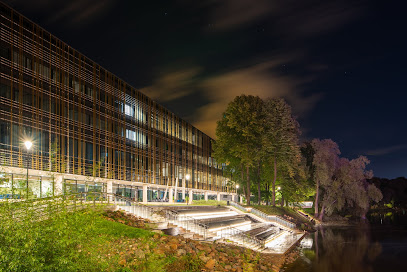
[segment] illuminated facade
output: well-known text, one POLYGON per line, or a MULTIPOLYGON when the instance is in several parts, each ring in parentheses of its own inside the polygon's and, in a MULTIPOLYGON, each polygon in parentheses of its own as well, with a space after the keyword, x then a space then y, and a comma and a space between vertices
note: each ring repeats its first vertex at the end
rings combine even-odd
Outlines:
POLYGON ((64 191, 105 190, 145 201, 163 197, 163 191, 176 191, 175 199, 185 199, 185 194, 218 195, 232 191, 227 186, 227 179, 222 176, 222 168, 211 157, 211 138, 111 73, 86 57, 6 5, 0 3, 1 13, 0 70, 0 163, 2 168, 0 194, 17 194, 21 197, 36 197, 59 190, 64 191), (28 152, 23 144, 24 139, 33 139, 33 149, 28 152), (24 185, 27 165, 29 169, 28 187, 24 185))

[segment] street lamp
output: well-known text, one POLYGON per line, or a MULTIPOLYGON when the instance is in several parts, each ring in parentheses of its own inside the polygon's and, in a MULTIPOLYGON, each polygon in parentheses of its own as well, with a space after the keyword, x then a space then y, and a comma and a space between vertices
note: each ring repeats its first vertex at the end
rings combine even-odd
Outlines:
POLYGON ((29 163, 29 151, 32 146, 32 142, 28 140, 24 142, 24 144, 27 150, 27 166, 26 183, 26 197, 28 200, 28 194, 29 192, 28 187, 29 189, 28 182, 29 184, 28 179, 29 163))

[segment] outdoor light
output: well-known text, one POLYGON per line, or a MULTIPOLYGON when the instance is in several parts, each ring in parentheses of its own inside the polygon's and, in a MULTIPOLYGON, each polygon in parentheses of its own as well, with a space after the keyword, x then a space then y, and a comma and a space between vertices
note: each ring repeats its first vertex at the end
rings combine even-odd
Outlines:
POLYGON ((278 188, 277 186, 277 190, 280 190, 281 189, 280 185, 278 188))
POLYGON ((187 181, 188 180, 190 179, 190 175, 188 174, 187 173, 185 177, 187 181))
POLYGON ((32 146, 32 142, 30 141, 25 141, 24 144, 26 147, 28 151, 32 146))
POLYGON ((237 184, 236 187, 236 189, 239 189, 239 184, 237 184))

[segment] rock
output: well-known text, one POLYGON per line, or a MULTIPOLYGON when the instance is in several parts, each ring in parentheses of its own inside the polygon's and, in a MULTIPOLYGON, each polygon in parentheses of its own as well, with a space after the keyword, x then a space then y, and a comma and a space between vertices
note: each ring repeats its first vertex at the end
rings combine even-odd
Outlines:
POLYGON ((177 250, 178 246, 178 245, 174 243, 170 243, 172 244, 169 244, 170 249, 173 250, 177 250))
POLYGON ((212 258, 208 257, 207 257, 203 255, 200 255, 199 258, 200 259, 204 262, 206 263, 207 262, 212 258))
POLYGON ((214 259, 211 259, 207 261, 205 265, 205 268, 212 270, 214 268, 215 264, 216 263, 214 259))
POLYGON ((155 248, 154 251, 155 253, 161 255, 162 253, 163 255, 165 251, 161 248, 155 248))
POLYGON ((187 252, 183 249, 178 249, 177 252, 177 256, 185 255, 186 253, 187 252))
POLYGON ((143 250, 139 249, 136 249, 134 252, 135 258, 140 259, 141 259, 145 258, 145 254, 143 250))
POLYGON ((125 259, 121 259, 118 264, 122 266, 124 266, 126 264, 126 260, 125 259))

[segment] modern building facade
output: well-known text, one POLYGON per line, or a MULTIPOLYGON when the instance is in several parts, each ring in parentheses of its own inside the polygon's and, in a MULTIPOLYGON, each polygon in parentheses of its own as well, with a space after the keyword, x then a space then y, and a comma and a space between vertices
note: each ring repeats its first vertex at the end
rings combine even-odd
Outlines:
POLYGON ((211 156, 211 138, 105 69, 6 5, 0 3, 1 14, 0 43, 0 193, 3 197, 40 197, 61 192, 79 192, 95 190, 117 193, 146 202, 164 197, 164 192, 174 193, 174 199, 181 199, 214 196, 234 194, 234 189, 228 185, 229 180, 222 175, 222 168, 211 156), (27 140, 32 141, 33 147, 28 151, 23 143, 27 140))

